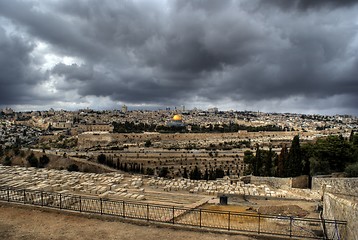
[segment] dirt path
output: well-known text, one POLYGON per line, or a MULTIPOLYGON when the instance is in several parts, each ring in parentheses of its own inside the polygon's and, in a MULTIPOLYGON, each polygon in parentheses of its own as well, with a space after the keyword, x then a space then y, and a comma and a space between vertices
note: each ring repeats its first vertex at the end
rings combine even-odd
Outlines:
POLYGON ((158 227, 154 225, 144 226, 116 221, 105 220, 84 216, 45 210, 36 208, 30 208, 26 206, 12 205, 0 202, 0 238, 12 240, 19 239, 27 240, 68 239, 105 239, 142 240, 174 239, 193 240, 248 240, 257 239, 245 236, 222 234, 218 233, 200 232, 162 227, 158 227))

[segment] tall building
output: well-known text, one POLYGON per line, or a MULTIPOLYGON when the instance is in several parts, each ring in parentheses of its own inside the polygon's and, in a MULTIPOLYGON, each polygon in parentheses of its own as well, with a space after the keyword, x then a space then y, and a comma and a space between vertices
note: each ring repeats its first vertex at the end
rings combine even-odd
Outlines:
POLYGON ((123 113, 126 113, 128 111, 128 107, 125 105, 123 105, 121 109, 122 114, 123 113))
POLYGON ((212 107, 214 108, 208 108, 208 112, 213 113, 217 113, 218 112, 218 108, 216 107, 212 107))

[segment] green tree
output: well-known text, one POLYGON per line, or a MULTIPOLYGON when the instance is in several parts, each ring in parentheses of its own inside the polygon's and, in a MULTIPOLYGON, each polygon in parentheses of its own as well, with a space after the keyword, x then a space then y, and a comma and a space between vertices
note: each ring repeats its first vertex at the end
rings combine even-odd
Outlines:
POLYGON ((209 172, 207 168, 206 167, 203 177, 204 180, 209 180, 209 172))
POLYGON ((31 167, 38 167, 38 160, 36 156, 35 156, 33 152, 31 152, 31 153, 27 158, 27 160, 31 167))
POLYGON ((345 169, 345 173, 347 177, 358 177, 358 162, 356 162, 356 163, 348 165, 345 169))
POLYGON ((67 169, 67 170, 71 172, 74 171, 78 172, 79 170, 79 169, 78 165, 74 164, 72 164, 68 166, 67 169))
POLYGON ((161 177, 166 178, 164 177, 168 177, 167 176, 169 172, 169 171, 168 167, 162 167, 159 172, 158 176, 161 177))
POLYGON ((215 180, 217 178, 216 175, 216 171, 215 171, 212 169, 210 169, 209 174, 209 180, 215 180))
POLYGON ((146 140, 145 143, 145 147, 150 147, 152 145, 151 140, 146 140))
POLYGON ((316 175, 323 175, 328 174, 331 172, 329 162, 326 160, 320 159, 314 156, 309 158, 310 166, 310 174, 311 176, 316 175))
POLYGON ((247 149, 244 153, 244 158, 243 160, 245 164, 248 164, 248 167, 246 171, 245 172, 246 175, 251 174, 253 174, 254 168, 253 163, 254 165, 255 158, 252 152, 248 150, 247 149))
POLYGON ((12 164, 12 160, 10 156, 6 156, 3 161, 3 165, 7 166, 11 166, 12 164))
POLYGON ((0 156, 1 158, 4 154, 4 151, 2 145, 0 145, 0 156))
POLYGON ((19 146, 15 146, 13 149, 13 152, 15 156, 18 156, 20 153, 20 147, 19 146))
POLYGON ((263 164, 263 158, 262 151, 261 151, 259 146, 257 143, 256 148, 256 152, 253 164, 253 175, 258 176, 260 176, 262 171, 261 169, 263 164))
POLYGON ((310 175, 310 160, 309 160, 312 155, 312 145, 307 144, 303 144, 301 147, 302 163, 302 174, 305 175, 310 175))
POLYGON ((350 137, 349 138, 349 142, 354 143, 355 139, 355 134, 354 130, 351 130, 350 137))
POLYGON ((195 167, 190 173, 190 179, 195 180, 200 180, 201 178, 202 173, 201 173, 200 169, 196 166, 195 167))
POLYGON ((277 177, 285 177, 286 175, 286 171, 288 159, 288 150, 286 144, 284 144, 282 148, 279 157, 278 155, 277 164, 277 177))
POLYGON ((188 169, 184 168, 183 175, 182 177, 184 178, 188 178, 188 175, 187 170, 188 169))
POLYGON ((216 180, 218 178, 223 178, 225 174, 224 175, 224 170, 221 168, 217 168, 215 171, 216 180))
POLYGON ((293 139, 290 150, 289 150, 287 166, 287 176, 289 177, 293 177, 300 176, 302 173, 302 156, 301 152, 299 136, 297 134, 293 139))
POLYGON ((101 164, 105 164, 106 163, 106 159, 107 159, 105 154, 99 154, 97 158, 97 162, 101 164))
POLYGON ((43 167, 47 165, 50 161, 49 157, 46 155, 44 155, 40 157, 39 160, 39 167, 43 167))
POLYGON ((262 161, 262 166, 259 170, 260 176, 272 176, 273 168, 273 163, 275 156, 276 158, 276 153, 273 152, 271 146, 270 148, 267 152, 267 150, 259 150, 261 151, 262 161))
MULTIPOLYGON (((350 164, 355 162, 354 155, 354 146, 343 138, 342 136, 329 136, 326 138, 319 138, 316 142, 312 147, 312 156, 316 159, 318 163, 322 164, 328 161, 328 168, 325 172, 329 173, 333 171, 338 172, 343 172, 346 166, 350 164)), ((315 175, 315 170, 312 171, 315 175)))
POLYGON ((149 175, 154 175, 154 169, 153 168, 149 168, 149 166, 146 170, 146 174, 149 175))

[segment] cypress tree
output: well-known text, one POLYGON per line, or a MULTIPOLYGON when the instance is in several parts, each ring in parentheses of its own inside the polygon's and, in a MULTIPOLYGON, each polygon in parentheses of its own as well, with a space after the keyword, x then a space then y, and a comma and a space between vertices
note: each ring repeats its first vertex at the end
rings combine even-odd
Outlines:
POLYGON ((212 169, 210 169, 209 174, 209 180, 215 180, 217 178, 216 175, 216 171, 215 171, 212 169))
POLYGON ((288 150, 286 144, 284 144, 282 148, 279 157, 278 155, 277 168, 277 172, 276 176, 279 177, 284 177, 286 176, 286 172, 285 169, 287 169, 288 154, 288 150))
POLYGON ((201 172, 197 166, 195 166, 194 171, 193 169, 190 173, 190 179, 195 180, 200 180, 201 178, 201 172))
POLYGON ((265 151, 265 154, 263 159, 262 176, 271 176, 273 158, 274 156, 274 151, 273 153, 272 148, 271 145, 269 151, 265 151))
POLYGON ((288 156, 287 175, 289 177, 293 177, 300 176, 302 173, 302 167, 303 169, 302 162, 302 157, 299 139, 299 137, 297 134, 293 139, 292 143, 288 156))
POLYGON ((206 167, 205 172, 203 178, 205 180, 209 180, 209 173, 207 168, 206 167))
POLYGON ((185 169, 184 167, 183 178, 188 178, 188 175, 186 167, 185 169))
POLYGON ((262 169, 261 170, 262 166, 262 156, 261 151, 258 144, 256 146, 256 154, 254 159, 253 168, 253 175, 257 176, 261 175, 260 173, 262 169))

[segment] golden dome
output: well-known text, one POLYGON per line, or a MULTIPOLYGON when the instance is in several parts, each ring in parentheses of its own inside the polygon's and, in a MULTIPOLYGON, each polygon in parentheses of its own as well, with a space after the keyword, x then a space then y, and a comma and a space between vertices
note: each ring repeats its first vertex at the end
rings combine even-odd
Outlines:
POLYGON ((174 115, 173 118, 174 121, 182 121, 182 117, 179 115, 174 115))

